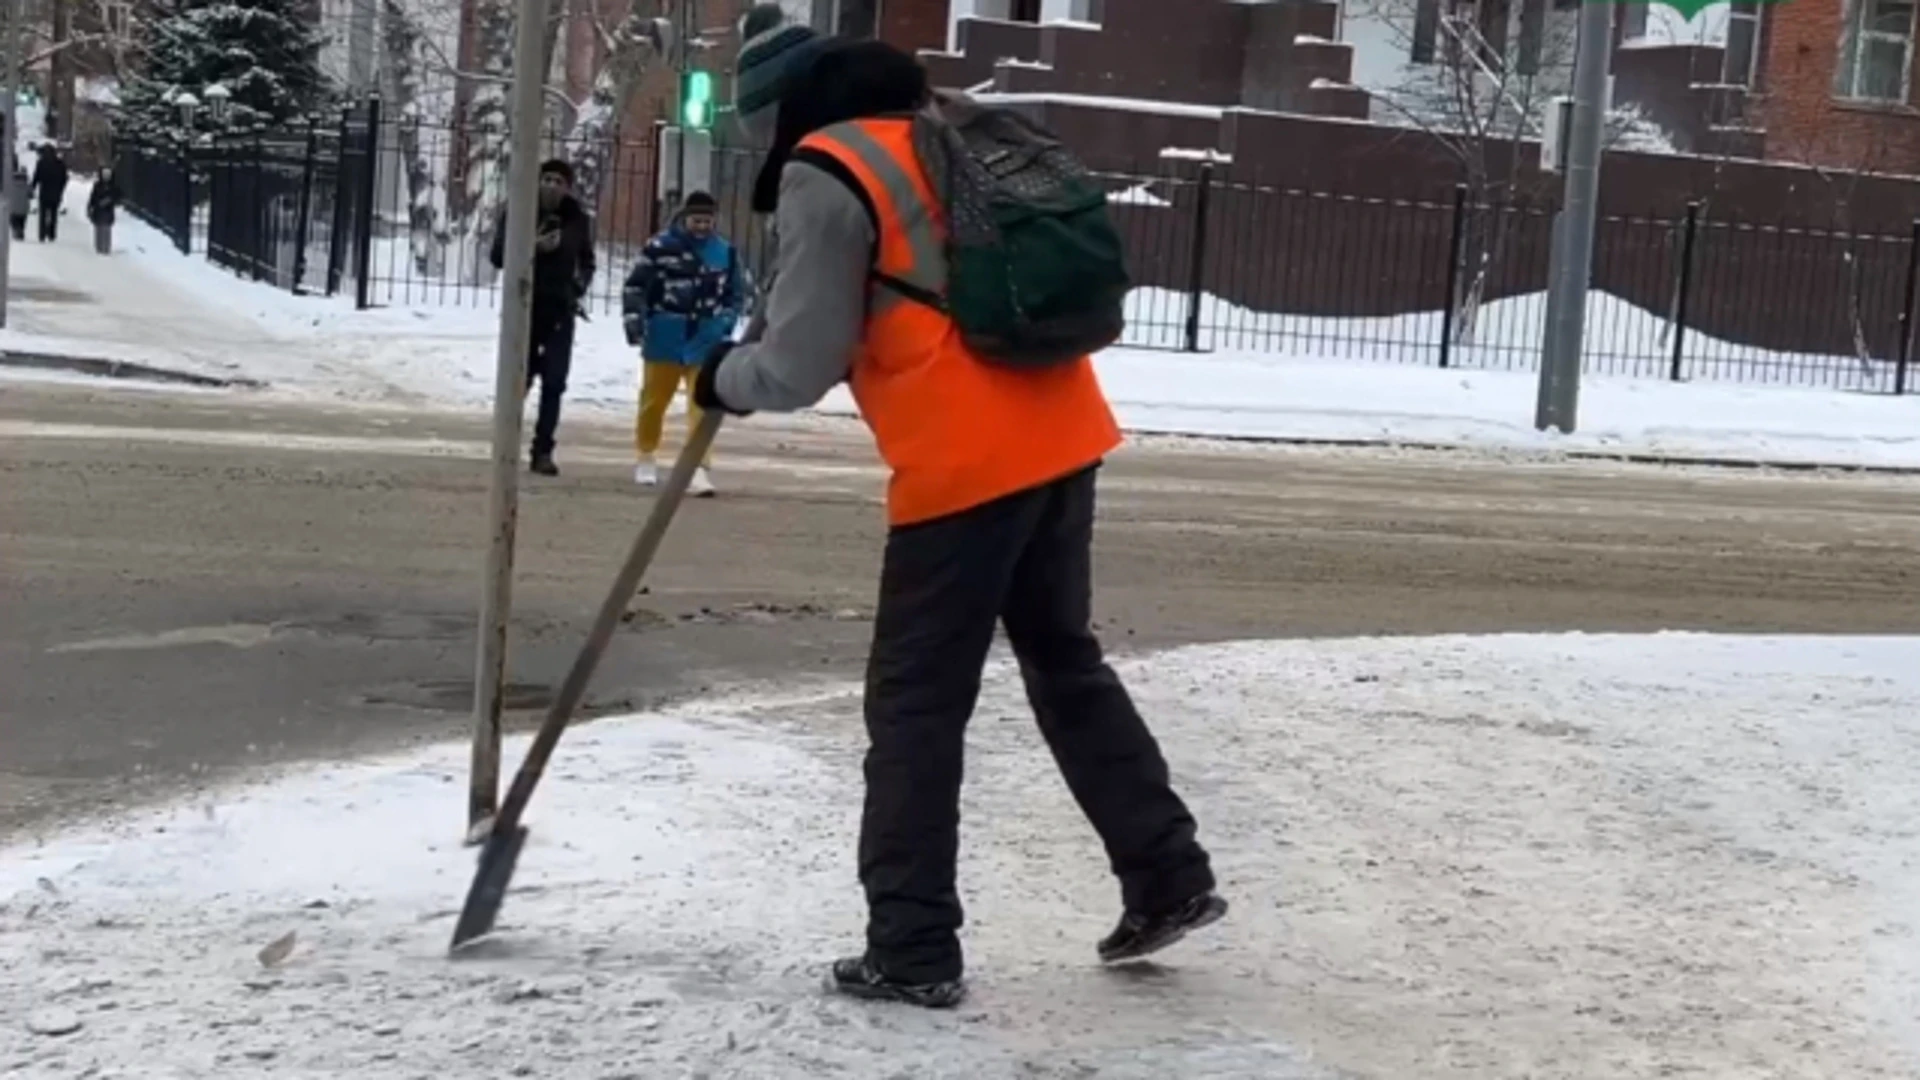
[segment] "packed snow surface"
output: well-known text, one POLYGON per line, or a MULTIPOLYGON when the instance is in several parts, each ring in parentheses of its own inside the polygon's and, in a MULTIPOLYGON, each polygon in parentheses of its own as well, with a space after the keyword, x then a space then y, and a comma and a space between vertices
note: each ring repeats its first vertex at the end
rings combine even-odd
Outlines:
POLYGON ((1010 669, 992 669, 970 736, 961 874, 974 999, 954 1015, 836 1000, 819 990, 821 963, 859 941, 861 906, 853 865, 862 742, 856 687, 822 684, 581 726, 564 741, 531 810, 532 837, 491 947, 457 962, 443 952, 475 858, 461 845, 464 747, 315 767, 0 850, 0 1074, 34 1077, 486 1077, 1259 1078, 1909 1078, 1920 1074, 1920 845, 1920 666, 1916 639, 1576 635, 1249 643, 1187 648, 1122 665, 1199 818, 1233 911, 1225 922, 1146 965, 1103 971, 1092 956, 1118 901, 1097 843, 1057 778, 1010 669))

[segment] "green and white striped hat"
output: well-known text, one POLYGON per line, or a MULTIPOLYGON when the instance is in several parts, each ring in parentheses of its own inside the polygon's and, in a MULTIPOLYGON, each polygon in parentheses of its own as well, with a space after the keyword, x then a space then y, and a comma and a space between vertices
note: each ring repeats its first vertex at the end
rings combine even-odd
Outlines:
POLYGON ((735 91, 735 110, 739 120, 750 129, 770 129, 771 124, 763 122, 774 112, 791 74, 800 69, 816 55, 826 40, 808 25, 791 22, 778 3, 760 3, 747 12, 740 24, 741 47, 736 66, 735 91))

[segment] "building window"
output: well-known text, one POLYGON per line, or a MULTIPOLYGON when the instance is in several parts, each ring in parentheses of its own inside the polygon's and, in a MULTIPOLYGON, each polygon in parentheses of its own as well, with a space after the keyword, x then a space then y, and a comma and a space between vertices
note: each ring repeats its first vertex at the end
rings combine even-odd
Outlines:
POLYGON ((1042 0, 1012 0, 1010 17, 1012 21, 1032 23, 1040 23, 1041 16, 1042 0))
POLYGON ((1843 30, 1835 92, 1841 98, 1879 102, 1904 103, 1908 100, 1913 50, 1916 0, 1848 0, 1847 18, 1843 30))
POLYGON ((1646 37, 1649 20, 1649 3, 1631 3, 1623 5, 1619 15, 1621 31, 1620 36, 1622 41, 1633 41, 1646 37))
POLYGON ((1733 0, 1729 8, 1726 30, 1723 83, 1752 87, 1755 77, 1757 49, 1760 36, 1760 14, 1758 0, 1733 0))

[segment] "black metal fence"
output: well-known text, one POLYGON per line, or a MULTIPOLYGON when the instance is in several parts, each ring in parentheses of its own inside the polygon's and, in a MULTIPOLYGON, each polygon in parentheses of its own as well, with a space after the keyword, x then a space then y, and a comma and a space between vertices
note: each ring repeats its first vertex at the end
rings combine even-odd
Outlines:
MULTIPOLYGON (((1103 175, 1136 279, 1126 343, 1147 348, 1525 371, 1537 368, 1553 220, 1547 208, 1485 202, 1463 187, 1450 199, 1382 199, 1268 186, 1210 164, 1175 160, 1103 175)), ((228 137, 189 157, 133 146, 121 154, 122 180, 132 212, 234 271, 296 291, 353 292, 360 306, 493 306, 499 285, 487 257, 504 186, 503 135, 480 136, 411 118, 383 123, 376 101, 316 129, 228 137)), ((1584 366, 1600 374, 1778 383, 1897 393, 1909 391, 1915 306, 1920 297, 1920 224, 1900 235, 1805 229, 1725 218, 1698 202, 1661 217, 1605 216, 1599 221, 1584 366)), ((586 304, 594 312, 616 310, 623 276, 678 196, 660 136, 582 142, 549 131, 542 152, 574 161, 596 220, 600 269, 586 304)), ((764 275, 769 247, 765 224, 749 210, 758 159, 745 151, 720 150, 701 179, 720 204, 721 225, 755 275, 764 275)))
POLYGON ((125 207, 130 213, 167 235, 182 252, 191 252, 195 210, 204 198, 185 157, 173 149, 133 145, 123 148, 114 164, 125 207))
MULTIPOLYGON (((1109 176, 1110 197, 1140 283, 1128 330, 1133 343, 1150 347, 1504 370, 1537 370, 1554 218, 1550 207, 1482 203, 1463 187, 1449 200, 1385 199, 1283 188, 1222 176, 1211 166, 1162 167, 1109 176)), ((1598 222, 1583 364, 1589 372, 1639 377, 1777 383, 1899 393, 1911 390, 1912 326, 1920 293, 1920 221, 1899 234, 1801 228, 1718 217, 1707 203, 1691 203, 1664 217, 1604 215, 1598 222)))
POLYGON ((183 252, 202 252, 210 260, 243 276, 297 293, 337 293, 351 286, 361 308, 371 306, 366 269, 375 219, 372 213, 375 170, 371 139, 379 130, 378 102, 343 112, 334 125, 311 124, 302 129, 225 134, 188 147, 123 144, 116 155, 116 168, 127 211, 163 232, 183 252))

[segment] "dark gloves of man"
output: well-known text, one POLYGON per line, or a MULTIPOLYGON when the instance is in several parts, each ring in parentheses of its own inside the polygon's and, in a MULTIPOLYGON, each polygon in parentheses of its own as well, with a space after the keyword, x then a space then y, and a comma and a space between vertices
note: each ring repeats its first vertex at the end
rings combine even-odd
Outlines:
POLYGON ((719 343, 707 356, 696 375, 692 393, 694 403, 704 410, 716 410, 735 416, 751 416, 751 410, 737 410, 727 405, 718 395, 716 385, 717 376, 721 365, 734 346, 733 341, 719 343))

